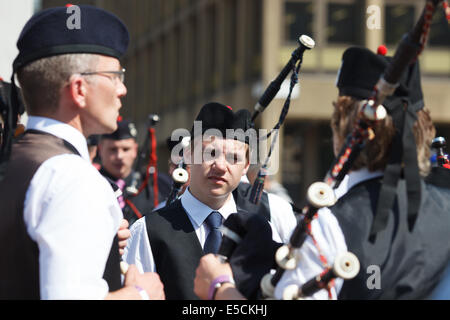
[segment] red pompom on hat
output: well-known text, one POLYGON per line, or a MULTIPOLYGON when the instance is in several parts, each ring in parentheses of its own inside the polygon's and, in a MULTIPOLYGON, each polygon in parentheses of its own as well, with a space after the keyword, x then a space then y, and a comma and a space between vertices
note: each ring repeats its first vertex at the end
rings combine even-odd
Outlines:
POLYGON ((385 45, 380 45, 377 50, 377 54, 383 55, 384 56, 386 55, 388 50, 387 49, 385 45))

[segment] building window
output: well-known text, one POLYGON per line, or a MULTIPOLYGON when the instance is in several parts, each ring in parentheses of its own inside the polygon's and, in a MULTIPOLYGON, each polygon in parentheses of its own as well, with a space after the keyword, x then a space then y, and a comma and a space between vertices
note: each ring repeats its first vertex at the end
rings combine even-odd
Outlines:
POLYGON ((191 60, 190 65, 192 72, 190 72, 190 100, 193 101, 200 95, 201 87, 201 78, 199 75, 201 71, 200 65, 201 49, 200 24, 198 16, 194 16, 191 20, 191 43, 193 44, 191 56, 190 55, 191 60))
POLYGON ((223 83, 226 88, 232 88, 236 83, 236 77, 237 55, 237 32, 238 34, 237 26, 238 22, 237 17, 237 0, 226 1, 225 10, 225 22, 224 29, 225 51, 224 60, 225 62, 224 79, 223 83))
POLYGON ((329 44, 354 44, 363 45, 364 35, 362 26, 364 14, 363 5, 360 1, 356 2, 352 1, 346 1, 337 3, 333 2, 328 3, 327 10, 327 22, 326 37, 329 44))
POLYGON ((397 45, 401 39, 403 35, 407 33, 411 30, 415 23, 415 9, 414 5, 407 5, 400 4, 396 5, 386 5, 385 10, 385 26, 384 30, 385 34, 385 40, 386 44, 391 45, 397 45))
POLYGON ((445 17, 444 11, 440 7, 436 11, 432 21, 431 28, 429 36, 429 45, 431 46, 450 47, 450 28, 445 17))
POLYGON ((313 6, 312 1, 304 1, 300 2, 296 1, 285 1, 285 39, 290 42, 296 42, 301 34, 305 34, 311 36, 313 31, 313 6))
POLYGON ((206 34, 205 42, 206 51, 204 56, 201 58, 205 60, 204 76, 203 80, 205 89, 207 94, 213 94, 217 88, 218 84, 217 77, 217 17, 218 16, 216 7, 214 4, 207 8, 206 23, 207 29, 205 30, 206 34))
POLYGON ((245 61, 245 79, 250 80, 259 79, 261 75, 261 64, 262 36, 260 31, 262 27, 262 2, 259 0, 254 0, 251 2, 250 11, 251 16, 250 18, 250 22, 247 27, 245 61))

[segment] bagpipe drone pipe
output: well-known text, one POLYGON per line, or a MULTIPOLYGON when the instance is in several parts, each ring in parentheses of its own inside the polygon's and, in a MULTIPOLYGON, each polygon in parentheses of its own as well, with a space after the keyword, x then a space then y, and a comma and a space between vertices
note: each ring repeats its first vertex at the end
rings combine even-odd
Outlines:
POLYGON ((189 178, 189 174, 186 168, 186 164, 183 158, 183 150, 190 145, 190 138, 191 137, 187 136, 182 138, 180 143, 181 145, 180 158, 178 161, 177 166, 173 171, 171 176, 172 178, 172 185, 167 202, 167 206, 176 200, 184 184, 188 182, 189 178))
POLYGON ((136 161, 131 182, 127 188, 127 192, 130 197, 135 197, 145 189, 147 193, 147 198, 150 198, 150 184, 152 188, 154 203, 154 207, 158 206, 159 199, 158 198, 158 188, 157 165, 157 157, 156 152, 157 142, 154 128, 160 120, 159 116, 155 114, 149 114, 147 120, 148 124, 146 137, 143 145, 139 147, 138 153, 138 157, 136 161), (148 155, 148 159, 144 174, 142 174, 142 167, 147 157, 148 155), (143 175, 144 179, 139 178, 143 175), (140 186, 139 184, 139 180, 141 180, 140 186))

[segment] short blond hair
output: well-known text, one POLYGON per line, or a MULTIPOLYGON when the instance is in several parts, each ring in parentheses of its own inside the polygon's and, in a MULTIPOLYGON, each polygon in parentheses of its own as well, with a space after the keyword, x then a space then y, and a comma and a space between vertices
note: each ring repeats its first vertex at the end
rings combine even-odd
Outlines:
POLYGON ((19 69, 17 73, 18 78, 21 88, 27 112, 32 115, 56 110, 60 97, 60 91, 72 74, 92 71, 98 62, 99 55, 93 54, 86 54, 66 54, 47 57, 37 60, 19 69))

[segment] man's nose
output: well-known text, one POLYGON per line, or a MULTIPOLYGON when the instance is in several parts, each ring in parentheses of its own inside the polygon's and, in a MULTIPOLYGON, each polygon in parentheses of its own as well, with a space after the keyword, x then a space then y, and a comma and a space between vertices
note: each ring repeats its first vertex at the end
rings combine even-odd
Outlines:
POLYGON ((119 149, 116 153, 116 158, 121 160, 122 158, 123 160, 124 155, 124 151, 119 149))
POLYGON ((226 171, 227 163, 225 157, 223 155, 216 157, 214 160, 213 166, 215 169, 216 170, 220 172, 224 172, 226 171))
POLYGON ((123 82, 119 81, 116 82, 118 82, 117 89, 117 93, 119 98, 121 98, 125 96, 126 96, 127 92, 127 88, 123 82))

